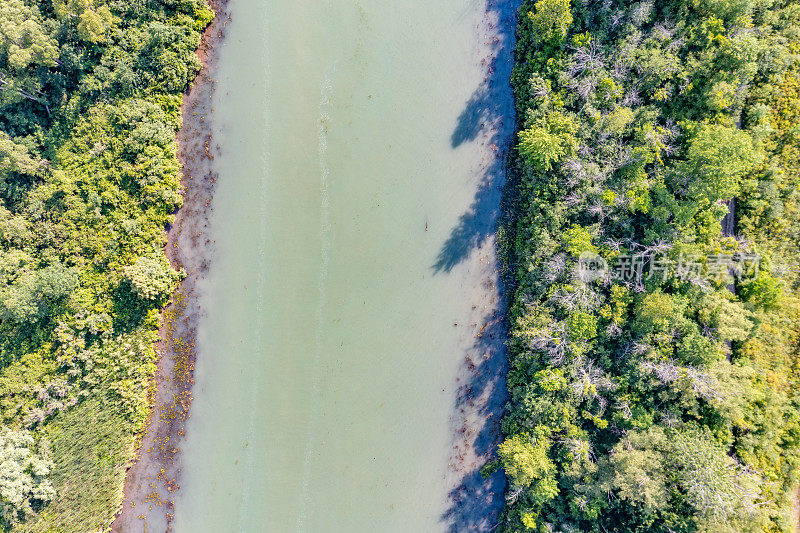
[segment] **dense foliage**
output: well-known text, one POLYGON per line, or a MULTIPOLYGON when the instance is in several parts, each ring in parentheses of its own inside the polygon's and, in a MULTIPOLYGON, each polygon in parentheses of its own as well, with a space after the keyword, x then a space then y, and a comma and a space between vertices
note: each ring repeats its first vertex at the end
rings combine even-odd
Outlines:
POLYGON ((195 52, 201 32, 214 16, 202 0, 0 0, 0 528, 24 531, 94 531, 106 529, 121 501, 125 465, 132 459, 136 434, 142 430, 148 413, 148 386, 155 370, 153 345, 160 313, 179 276, 163 257, 164 229, 181 203, 175 133, 181 122, 180 107, 182 92, 201 66, 195 52))
POLYGON ((800 4, 790 0, 657 0, 638 2, 611 0, 526 0, 520 10, 514 79, 519 126, 511 222, 500 228, 514 288, 508 381, 510 400, 498 454, 509 481, 502 530, 550 532, 794 532, 793 510, 800 464, 800 398, 799 385, 800 297, 797 268, 800 227, 800 4), (734 232, 723 231, 721 221, 735 205, 734 232))

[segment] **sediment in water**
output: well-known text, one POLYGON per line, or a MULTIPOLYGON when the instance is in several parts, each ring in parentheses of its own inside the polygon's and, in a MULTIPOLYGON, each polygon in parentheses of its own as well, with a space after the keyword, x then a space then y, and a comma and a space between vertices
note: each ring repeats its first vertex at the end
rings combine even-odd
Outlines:
MULTIPOLYGON (((174 510, 174 494, 180 482, 180 447, 191 402, 197 321, 203 311, 199 306, 199 284, 208 268, 214 245, 205 235, 216 178, 212 162, 217 150, 212 133, 212 96, 216 87, 213 78, 218 49, 228 18, 224 1, 213 4, 218 17, 207 31, 198 52, 205 66, 183 100, 183 127, 178 136, 183 173, 184 204, 169 231, 168 254, 175 268, 184 268, 188 274, 164 314, 158 376, 155 383, 150 423, 142 443, 140 456, 127 473, 123 509, 113 526, 113 531, 169 531, 174 510)), ((484 480, 478 471, 489 459, 499 439, 499 421, 505 399, 504 305, 500 288, 494 241, 491 237, 475 250, 471 268, 480 269, 473 295, 473 327, 464 328, 464 336, 477 339, 467 354, 456 386, 458 393, 452 417, 453 445, 449 476, 450 500, 441 521, 450 531, 488 531, 494 528, 503 499, 503 474, 484 480)), ((484 179, 478 194, 492 199, 475 198, 478 205, 489 207, 492 212, 477 212, 477 224, 496 227, 503 181, 503 154, 513 134, 514 121, 508 77, 510 73, 514 15, 518 0, 489 0, 485 18, 476 29, 486 76, 481 97, 480 127, 485 158, 484 179)))

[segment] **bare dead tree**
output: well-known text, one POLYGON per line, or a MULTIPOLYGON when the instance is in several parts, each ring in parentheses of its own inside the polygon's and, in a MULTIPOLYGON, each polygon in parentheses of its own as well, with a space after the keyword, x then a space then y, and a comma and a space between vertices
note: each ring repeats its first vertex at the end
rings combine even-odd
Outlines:
POLYGON ((588 99, 595 89, 597 84, 596 79, 589 77, 583 79, 576 83, 574 88, 577 92, 584 100, 588 99))
POLYGON ((516 502, 519 496, 523 492, 524 488, 520 486, 516 486, 510 488, 506 494, 506 499, 507 503, 512 504, 516 502))
POLYGON ((617 239, 611 238, 608 239, 604 241, 605 246, 606 244, 611 250, 615 251, 619 251, 622 245, 623 245, 623 241, 617 239))
POLYGON ((612 321, 606 328, 606 335, 612 338, 619 337, 622 333, 622 329, 619 325, 612 321))
POLYGON ((581 308, 591 310, 596 309, 600 304, 600 298, 596 291, 588 284, 581 281, 581 273, 578 265, 573 266, 573 279, 572 290, 568 290, 561 288, 556 291, 550 296, 550 300, 556 305, 560 306, 566 310, 571 311, 581 308))
POLYGON ((744 512, 750 514, 756 512, 758 508, 768 502, 760 502, 762 480, 749 469, 730 456, 724 455, 723 459, 728 464, 721 464, 712 457, 698 453, 696 442, 683 438, 677 438, 673 442, 684 466, 680 475, 681 483, 686 490, 693 505, 703 514, 718 522, 726 523, 734 514, 744 512))
POLYGON ((610 26, 612 29, 617 27, 621 23, 623 18, 625 17, 625 13, 621 10, 617 10, 611 15, 610 20, 610 26))
POLYGON ((601 201, 597 201, 587 207, 587 212, 591 215, 597 217, 602 221, 605 215, 605 206, 601 201))
POLYGON ((633 24, 638 27, 645 23, 649 18, 652 12, 653 8, 652 2, 639 2, 641 3, 634 4, 630 17, 633 24))
POLYGON ((588 46, 584 46, 576 49, 572 57, 572 63, 569 68, 570 75, 590 73, 594 74, 605 66, 605 60, 596 40, 592 40, 588 46))
POLYGON ((573 207, 580 204, 584 201, 584 197, 581 193, 577 192, 573 192, 566 196, 565 200, 566 206, 573 207))
POLYGON ((660 40, 667 40, 671 38, 674 34, 674 23, 666 20, 659 23, 655 24, 652 30, 652 34, 660 40))
POLYGON ((592 361, 582 360, 573 371, 572 377, 573 381, 570 385, 574 394, 580 399, 593 398, 598 397, 600 392, 613 390, 615 387, 614 383, 606 376, 602 369, 596 367, 592 361))
POLYGON ((596 456, 590 441, 578 438, 571 437, 569 438, 562 438, 558 441, 577 459, 588 462, 595 462, 596 456))
POLYGON ((579 159, 573 158, 568 158, 562 165, 562 171, 567 174, 575 175, 579 176, 583 174, 583 163, 579 159))
POLYGON ((566 268, 566 259, 563 253, 559 253, 550 258, 544 266, 544 271, 543 276, 548 283, 553 283, 557 278, 563 274, 566 268))
POLYGON ((626 420, 630 420, 632 417, 632 410, 629 404, 625 400, 620 400, 615 404, 615 408, 622 416, 626 420))
MULTIPOLYGON (((30 92, 21 87, 16 86, 6 79, 0 76, 0 90, 13 90, 24 98, 37 103, 45 107, 46 111, 50 116, 50 111, 49 104, 44 99, 36 97, 30 92)), ((37 91, 41 95, 45 95, 41 91, 37 91)))
POLYGON ((694 367, 680 365, 673 362, 655 363, 650 361, 643 361, 640 366, 643 372, 647 373, 653 376, 663 385, 671 385, 680 382, 688 385, 694 394, 698 397, 707 400, 717 399, 717 400, 725 398, 720 390, 718 381, 713 377, 702 371, 694 367))
POLYGON ((613 67, 612 72, 612 77, 619 82, 624 82, 628 77, 630 69, 626 63, 620 60, 616 60, 613 67))
POLYGON ((640 104, 641 100, 638 89, 634 87, 630 87, 625 93, 622 100, 623 105, 628 106, 634 106, 640 104))
POLYGON ((666 427, 671 428, 678 426, 680 424, 680 420, 672 413, 661 413, 661 421, 666 427))
POLYGON ((528 347, 532 350, 545 354, 546 356, 554 366, 561 366, 566 360, 567 350, 568 344, 566 331, 563 322, 554 322, 548 328, 538 331, 537 333, 526 338, 528 347))
POLYGON ((545 98, 550 95, 551 91, 545 83, 538 83, 533 86, 532 93, 538 98, 545 98))

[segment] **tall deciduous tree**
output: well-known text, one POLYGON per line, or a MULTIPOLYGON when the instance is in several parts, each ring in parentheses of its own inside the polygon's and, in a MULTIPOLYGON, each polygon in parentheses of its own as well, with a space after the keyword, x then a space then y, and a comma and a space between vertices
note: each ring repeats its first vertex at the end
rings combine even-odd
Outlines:
POLYGON ((693 134, 689 143, 685 165, 681 169, 690 184, 690 193, 695 199, 704 200, 710 203, 735 196, 739 190, 741 178, 757 164, 763 156, 753 145, 753 140, 749 133, 734 128, 718 125, 700 125, 693 134))
POLYGON ((13 525, 31 513, 33 503, 37 502, 46 503, 54 497, 55 491, 48 477, 53 465, 46 454, 36 448, 33 437, 27 431, 16 431, 3 427, 0 431, 0 525, 13 525))
POLYGON ((40 91, 40 81, 32 72, 35 67, 54 67, 59 54, 58 43, 54 37, 55 25, 43 20, 37 7, 29 5, 22 0, 0 0, 0 105, 17 101, 23 97, 47 105, 40 91))
POLYGON ((116 18, 112 13, 107 3, 101 0, 56 0, 53 5, 57 16, 63 21, 71 21, 76 24, 78 33, 82 40, 94 43, 101 43, 106 41, 109 33, 116 23, 116 18))
POLYGON ((542 41, 550 44, 557 45, 561 43, 566 35, 567 30, 574 20, 570 8, 570 0, 540 0, 535 4, 534 9, 528 13, 528 17, 532 21, 537 37, 542 41))

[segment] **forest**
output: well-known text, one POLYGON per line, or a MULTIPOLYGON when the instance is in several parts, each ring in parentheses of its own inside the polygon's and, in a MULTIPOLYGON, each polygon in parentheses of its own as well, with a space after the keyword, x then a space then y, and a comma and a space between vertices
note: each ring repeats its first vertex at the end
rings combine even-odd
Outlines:
MULTIPOLYGON (((800 455, 800 3, 792 0, 524 0, 519 12, 513 76, 518 132, 511 155, 506 214, 498 233, 504 278, 510 290, 508 400, 496 462, 507 476, 506 504, 498 531, 547 533, 676 532, 794 532, 798 522, 800 455)), ((175 133, 181 126, 181 96, 201 66, 195 50, 213 14, 202 0, 0 0, 0 530, 11 532, 106 530, 121 503, 124 478, 148 419, 162 310, 184 273, 173 269, 164 253, 165 231, 182 202, 175 133)))
POLYGON ((202 0, 0 0, 0 531, 105 531, 121 503, 124 477, 149 413, 148 393, 156 367, 154 343, 158 338, 159 313, 182 274, 172 269, 164 253, 165 231, 180 203, 180 171, 175 134, 181 123, 181 95, 201 66, 195 50, 213 14, 202 0))
POLYGON ((525 0, 519 12, 513 81, 518 120, 507 219, 499 233, 511 295, 508 387, 509 399, 498 456, 509 482, 500 530, 511 532, 795 532, 800 443, 798 238, 800 229, 800 3, 783 0, 659 0, 636 2, 609 0, 525 0))

